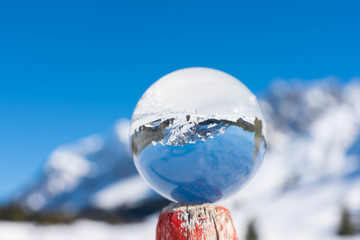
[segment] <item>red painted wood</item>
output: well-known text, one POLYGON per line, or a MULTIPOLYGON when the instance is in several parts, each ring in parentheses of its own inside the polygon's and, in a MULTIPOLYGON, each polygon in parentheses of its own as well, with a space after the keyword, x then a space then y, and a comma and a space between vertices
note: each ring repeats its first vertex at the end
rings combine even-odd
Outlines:
POLYGON ((217 207, 210 204, 196 205, 187 205, 175 204, 171 204, 162 211, 159 217, 156 232, 156 240, 238 240, 229 211, 223 207, 217 207))

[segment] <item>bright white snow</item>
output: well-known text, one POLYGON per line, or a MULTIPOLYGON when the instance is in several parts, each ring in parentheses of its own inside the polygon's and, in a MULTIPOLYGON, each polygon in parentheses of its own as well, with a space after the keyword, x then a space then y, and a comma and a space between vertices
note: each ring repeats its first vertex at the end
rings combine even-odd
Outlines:
POLYGON ((136 206, 140 202, 145 200, 152 196, 156 196, 149 188, 147 184, 144 181, 139 175, 135 175, 127 178, 112 185, 104 190, 97 193, 95 195, 93 198, 94 206, 104 209, 110 209, 108 210, 114 209, 119 206, 125 206, 127 207, 132 206, 136 206))
POLYGON ((178 70, 168 74, 161 78, 148 88, 139 101, 133 113, 131 128, 132 132, 139 127, 159 119, 164 120, 175 117, 185 119, 186 115, 202 117, 206 119, 212 117, 234 121, 241 117, 245 120, 252 123, 256 117, 264 121, 264 118, 254 94, 242 83, 231 75, 215 69, 199 67, 192 67, 178 70))
MULTIPOLYGON (((360 216, 360 83, 354 80, 344 87, 340 86, 335 87, 326 80, 310 85, 300 83, 290 84, 283 82, 273 85, 272 95, 263 99, 261 104, 267 118, 268 128, 268 151, 258 172, 246 187, 236 195, 218 204, 229 208, 240 240, 245 238, 248 222, 255 220, 260 240, 315 240, 324 239, 333 240, 344 239, 336 235, 342 208, 347 207, 353 215, 360 216)), ((100 222, 86 221, 79 221, 69 225, 55 225, 41 226, 29 223, 0 222, 0 240, 40 240, 44 239, 93 240, 121 240, 154 239, 157 216, 156 213, 141 223, 120 225, 112 225, 100 222)), ((116 183, 93 195, 95 206, 111 209, 121 205, 144 200, 150 197, 148 189, 137 175, 116 183)), ((29 195, 28 202, 33 202, 34 208, 41 202, 41 195, 29 195)), ((360 234, 345 239, 354 240, 360 240, 360 234)), ((117 132, 121 132, 121 127, 117 127, 117 132)), ((359 218, 353 222, 360 224, 359 218)))

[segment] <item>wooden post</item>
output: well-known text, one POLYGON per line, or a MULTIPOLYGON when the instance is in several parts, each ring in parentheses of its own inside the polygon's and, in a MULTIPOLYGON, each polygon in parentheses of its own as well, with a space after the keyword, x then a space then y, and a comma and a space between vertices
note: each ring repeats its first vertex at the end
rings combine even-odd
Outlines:
POLYGON ((229 211, 223 207, 218 207, 207 203, 200 205, 188 205, 172 203, 162 210, 159 217, 156 232, 156 240, 238 240, 229 211))

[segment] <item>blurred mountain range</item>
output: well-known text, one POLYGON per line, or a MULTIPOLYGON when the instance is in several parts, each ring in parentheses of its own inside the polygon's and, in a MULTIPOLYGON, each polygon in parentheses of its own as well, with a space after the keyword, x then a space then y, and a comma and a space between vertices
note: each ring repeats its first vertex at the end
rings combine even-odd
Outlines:
MULTIPOLYGON (((346 208, 356 229, 360 219, 360 80, 355 79, 345 84, 340 84, 335 79, 330 78, 308 83, 295 80, 289 83, 281 80, 274 82, 259 100, 267 122, 267 152, 262 166, 259 171, 246 187, 235 196, 222 202, 231 209, 234 220, 246 226, 245 222, 255 219, 268 236, 280 226, 286 225, 289 232, 295 228, 303 228, 307 231, 336 231, 341 211, 346 208), (272 223, 266 226, 267 221, 272 223)), ((103 137, 95 135, 82 139, 75 143, 61 146, 50 155, 40 175, 22 191, 16 194, 9 206, 21 206, 26 212, 48 214, 59 213, 71 217, 77 216, 118 221, 138 220, 162 208, 169 203, 148 188, 137 173, 130 156, 128 142, 129 120, 119 120, 111 136, 103 137)))
MULTIPOLYGON (((27 188, 15 195, 10 204, 14 208, 20 207, 26 214, 33 215, 48 216, 55 215, 59 217, 53 220, 60 222, 80 217, 84 218, 101 219, 115 222, 137 220, 157 210, 166 205, 168 201, 162 198, 150 189, 143 181, 138 174, 130 154, 129 141, 129 120, 121 119, 116 123, 110 136, 104 137, 94 135, 81 139, 74 143, 61 146, 51 153, 41 173, 33 182, 29 183, 27 188)), ((37 217, 29 219, 37 221, 37 217)), ((45 223, 49 218, 44 218, 45 223)))

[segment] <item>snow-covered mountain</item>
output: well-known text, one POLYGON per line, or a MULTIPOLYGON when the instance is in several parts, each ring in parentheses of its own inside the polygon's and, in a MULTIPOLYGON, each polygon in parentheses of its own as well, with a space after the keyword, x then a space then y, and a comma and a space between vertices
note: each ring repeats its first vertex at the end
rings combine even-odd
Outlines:
POLYGON ((262 105, 268 124, 268 146, 267 153, 262 166, 247 187, 232 198, 222 204, 230 208, 240 236, 244 234, 248 223, 255 219, 261 239, 337 239, 336 234, 339 227, 342 209, 345 208, 349 210, 355 229, 360 227, 360 97, 360 82, 356 79, 342 86, 333 79, 325 79, 315 83, 304 83, 296 81, 289 83, 281 81, 274 83, 269 91, 262 99, 262 105))
MULTIPOLYGON (((97 193, 107 188, 111 189, 120 182, 126 181, 137 173, 129 152, 129 143, 128 139, 129 121, 124 119, 118 121, 115 126, 112 134, 106 138, 96 135, 81 139, 75 143, 61 146, 51 153, 39 177, 32 182, 25 191, 21 192, 15 196, 13 202, 22 206, 26 209, 31 211, 62 212, 73 214, 84 208, 93 206, 99 198, 103 200, 106 193, 100 194, 97 198, 97 193)), ((116 193, 123 198, 123 204, 127 204, 128 194, 132 192, 123 189, 116 193)), ((99 206, 106 207, 105 199, 99 206)), ((152 193, 149 189, 145 188, 147 192, 152 193)))
MULTIPOLYGON (((329 78, 310 83, 295 81, 290 82, 276 81, 260 99, 261 105, 267 122, 268 148, 263 164, 255 176, 246 187, 235 196, 220 203, 230 209, 235 225, 240 237, 245 233, 248 222, 255 219, 261 239, 337 239, 335 235, 340 219, 340 214, 343 207, 349 209, 354 222, 359 221, 360 211, 360 79, 355 79, 345 84, 340 84, 335 79, 329 78)), ((150 190, 137 174, 128 151, 128 123, 124 120, 115 125, 114 135, 109 138, 93 136, 81 140, 77 143, 60 147, 50 155, 41 177, 34 181, 25 191, 20 193, 14 198, 14 202, 34 211, 49 211, 53 210, 78 211, 89 206, 109 210, 125 206, 142 205, 160 197, 150 190)), ((141 233, 135 231, 130 239, 141 239, 141 233)))

